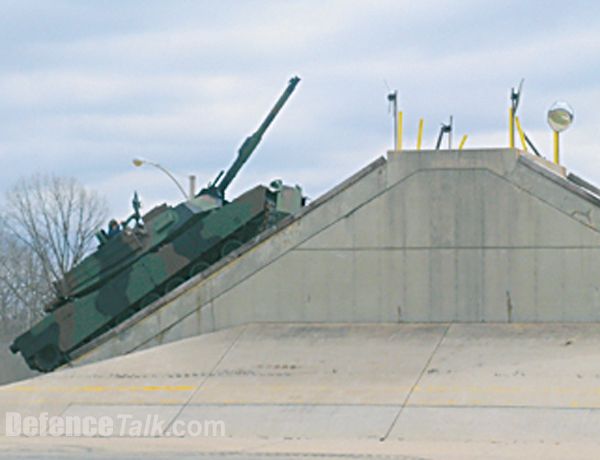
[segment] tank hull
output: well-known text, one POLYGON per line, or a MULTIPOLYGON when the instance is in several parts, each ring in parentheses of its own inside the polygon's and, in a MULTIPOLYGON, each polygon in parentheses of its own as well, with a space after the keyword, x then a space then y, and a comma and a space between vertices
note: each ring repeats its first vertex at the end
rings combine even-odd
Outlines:
MULTIPOLYGON (((121 238, 126 241, 136 241, 136 246, 127 259, 120 259, 118 267, 102 266, 103 279, 82 294, 68 301, 50 313, 31 329, 17 338, 11 347, 12 352, 21 352, 29 367, 44 372, 48 372, 68 362, 70 353, 118 324, 224 256, 295 210, 301 208, 301 193, 299 189, 288 187, 279 191, 273 191, 259 185, 223 207, 204 212, 194 209, 194 202, 183 203, 175 208, 166 208, 156 217, 151 216, 148 220, 151 228, 138 233, 124 234, 121 238), (166 237, 159 235, 166 227, 171 228, 166 237)), ((105 264, 114 263, 114 258, 107 257, 105 264)))

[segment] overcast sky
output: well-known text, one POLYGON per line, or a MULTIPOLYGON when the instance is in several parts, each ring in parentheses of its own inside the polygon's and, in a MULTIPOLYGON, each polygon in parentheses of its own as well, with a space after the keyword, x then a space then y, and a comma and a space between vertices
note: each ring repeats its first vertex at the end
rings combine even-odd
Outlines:
POLYGON ((547 158, 551 156, 551 136, 544 113, 555 100, 567 100, 575 109, 575 124, 563 137, 563 163, 571 170, 600 184, 600 7, 590 1, 355 1, 57 1, 0 0, 0 193, 23 176, 39 171, 77 177, 82 183, 106 196, 116 217, 127 215, 132 191, 139 190, 146 209, 160 201, 179 202, 179 192, 162 173, 150 167, 134 168, 130 159, 139 155, 160 163, 186 181, 187 174, 196 174, 202 186, 231 163, 244 138, 256 128, 292 75, 300 75, 302 82, 231 189, 230 197, 250 186, 277 178, 302 185, 309 196, 317 196, 392 147, 392 117, 388 112, 385 81, 400 92, 400 105, 405 114, 405 147, 414 147, 418 118, 425 117, 425 147, 433 146, 440 123, 454 114, 456 135, 469 134, 468 147, 494 147, 507 145, 507 114, 509 89, 525 77, 524 95, 520 109, 523 126, 547 158))

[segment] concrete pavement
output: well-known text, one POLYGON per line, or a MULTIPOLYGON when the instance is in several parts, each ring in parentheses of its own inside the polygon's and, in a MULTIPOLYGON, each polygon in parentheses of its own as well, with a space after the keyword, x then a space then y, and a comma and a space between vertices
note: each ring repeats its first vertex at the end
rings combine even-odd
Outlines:
POLYGON ((306 457, 392 455, 398 458, 529 458, 543 454, 545 458, 592 458, 600 454, 600 328, 598 324, 250 324, 184 340, 125 356, 52 374, 0 388, 0 403, 3 411, 17 411, 23 414, 104 415, 131 414, 135 419, 154 413, 170 425, 175 421, 216 420, 224 422, 227 436, 174 438, 118 436, 109 439, 0 437, 1 448, 12 455, 33 455, 45 449, 61 458, 77 458, 83 448, 100 457, 131 458, 175 452, 183 457, 194 452, 219 452, 239 458, 252 458, 257 454, 306 457))

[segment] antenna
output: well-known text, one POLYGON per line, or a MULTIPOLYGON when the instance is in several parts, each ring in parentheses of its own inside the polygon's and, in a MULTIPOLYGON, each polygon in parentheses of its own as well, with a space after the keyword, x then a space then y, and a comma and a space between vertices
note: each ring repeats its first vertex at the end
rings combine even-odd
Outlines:
POLYGON ((393 109, 394 129, 394 144, 393 149, 396 150, 398 143, 398 92, 397 90, 392 91, 386 81, 384 79, 384 83, 388 89, 389 93, 387 94, 388 106, 388 112, 393 109))
POLYGON ((441 123, 440 130, 436 144, 436 150, 440 149, 443 137, 446 132, 448 135, 448 148, 451 149, 452 147, 452 139, 453 121, 453 117, 454 116, 450 115, 449 122, 448 124, 441 123))
MULTIPOLYGON (((523 87, 524 82, 524 78, 522 78, 519 83, 516 91, 514 87, 511 90, 510 101, 511 99, 510 120, 511 125, 510 128, 510 137, 511 147, 514 147, 514 126, 517 121, 516 113, 520 103, 523 87)), ((522 133, 525 143, 531 148, 535 155, 541 157, 540 153, 524 130, 519 127, 519 129, 522 133)))
POLYGON ((524 82, 524 78, 522 78, 519 83, 518 88, 515 92, 515 87, 511 88, 511 104, 513 111, 513 115, 516 115, 520 100, 522 92, 522 90, 524 82))
POLYGON ((392 92, 392 91, 386 79, 383 79, 383 82, 385 86, 388 91, 388 92, 392 92))
POLYGON ((524 78, 522 78, 516 91, 514 87, 511 90, 510 96, 511 106, 509 112, 509 148, 515 148, 515 119, 521 96, 522 91, 522 87, 524 83, 524 78))

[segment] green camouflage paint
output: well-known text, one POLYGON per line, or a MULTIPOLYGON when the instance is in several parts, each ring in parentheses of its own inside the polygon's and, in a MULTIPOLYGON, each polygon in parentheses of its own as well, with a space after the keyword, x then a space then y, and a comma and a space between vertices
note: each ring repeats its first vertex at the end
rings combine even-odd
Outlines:
POLYGON ((173 207, 162 205, 150 211, 132 228, 127 227, 120 233, 102 243, 97 250, 69 272, 57 284, 57 291, 61 294, 50 307, 47 315, 29 330, 15 339, 11 347, 13 353, 20 352, 30 367, 47 373, 68 362, 70 353, 107 331, 191 277, 207 268, 225 255, 251 239, 283 218, 298 211, 303 203, 301 188, 285 186, 278 182, 270 189, 259 185, 230 202, 225 201, 225 190, 257 146, 266 130, 292 93, 300 79, 294 77, 256 132, 245 140, 236 159, 225 175, 221 173, 215 183, 203 190, 194 198, 173 207))

